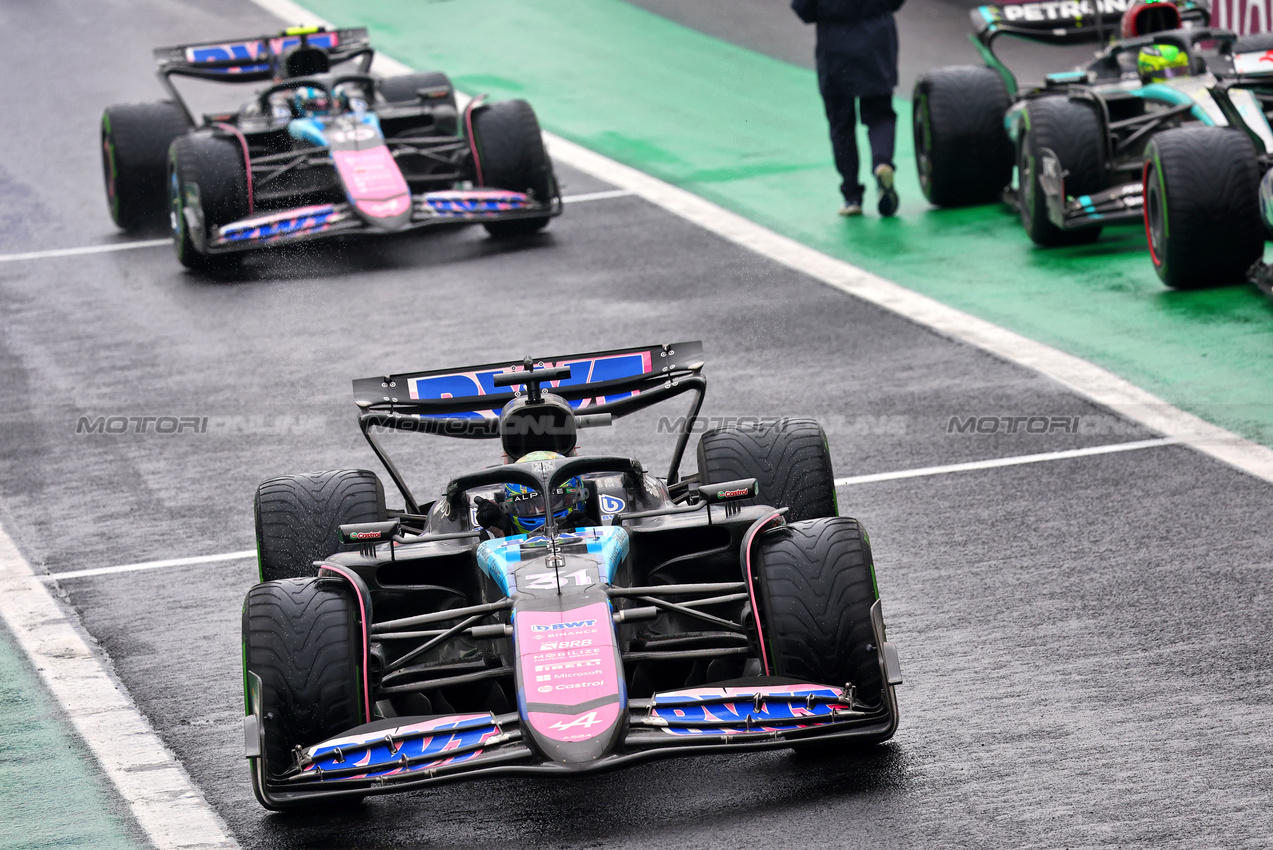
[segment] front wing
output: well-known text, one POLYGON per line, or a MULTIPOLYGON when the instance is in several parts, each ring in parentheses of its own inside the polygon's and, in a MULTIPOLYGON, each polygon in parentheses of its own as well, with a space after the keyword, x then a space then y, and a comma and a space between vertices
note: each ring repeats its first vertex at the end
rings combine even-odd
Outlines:
POLYGON ((1039 184, 1045 195, 1049 219, 1052 224, 1062 230, 1071 230, 1141 220, 1143 216, 1143 188, 1140 182, 1121 184, 1093 194, 1071 197, 1066 194, 1063 170, 1058 158, 1050 149, 1044 148, 1041 152, 1039 184))
POLYGON ((686 689, 628 702, 628 731, 621 750, 584 764, 566 765, 544 760, 522 740, 518 713, 460 715, 432 718, 396 718, 304 749, 293 772, 282 781, 264 782, 263 743, 251 737, 260 730, 254 715, 248 715, 248 755, 253 758, 261 802, 274 809, 317 797, 359 796, 371 793, 392 793, 450 781, 517 775, 572 775, 602 771, 659 758, 788 747, 810 739, 872 742, 889 739, 897 726, 897 709, 893 686, 885 686, 883 706, 864 707, 843 689, 811 684, 686 689))
POLYGON ((200 219, 197 207, 185 207, 191 234, 202 238, 201 252, 209 254, 218 254, 346 234, 383 234, 437 225, 463 223, 482 223, 561 215, 563 202, 557 196, 544 204, 523 193, 499 190, 475 189, 421 193, 412 196, 412 214, 406 228, 388 230, 370 225, 356 213, 349 203, 328 203, 260 214, 208 230, 200 219))
MULTIPOLYGON (((518 712, 384 719, 296 752, 296 761, 282 779, 268 781, 257 677, 249 675, 250 714, 245 717, 246 756, 251 760, 256 792, 263 806, 280 809, 319 798, 353 797, 402 791, 459 780, 548 774, 563 776, 598 772, 660 758, 783 748, 814 740, 871 743, 891 739, 899 719, 895 688, 902 680, 896 649, 885 638, 881 609, 878 603, 871 609, 884 685, 880 705, 863 705, 850 687, 759 678, 754 684, 728 683, 674 691, 627 701, 627 733, 616 750, 590 762, 567 765, 547 760, 524 741, 518 712)), ((585 725, 588 713, 571 718, 570 724, 585 725)))

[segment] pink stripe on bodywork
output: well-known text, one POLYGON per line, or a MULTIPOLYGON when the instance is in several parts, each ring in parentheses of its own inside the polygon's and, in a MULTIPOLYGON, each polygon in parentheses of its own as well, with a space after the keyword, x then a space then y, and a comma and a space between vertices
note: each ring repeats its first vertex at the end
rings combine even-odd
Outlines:
POLYGON ((358 601, 360 614, 362 637, 362 657, 359 665, 362 671, 362 684, 364 699, 364 716, 365 722, 371 722, 370 692, 367 665, 369 654, 369 628, 365 605, 358 583, 350 573, 344 568, 331 565, 323 565, 320 569, 320 575, 324 572, 335 573, 349 582, 358 601))
POLYGON ((473 129, 473 116, 475 111, 482 106, 488 95, 482 94, 471 100, 465 111, 464 117, 467 136, 474 164, 478 187, 484 185, 484 177, 473 129))
POLYGON ((244 135, 237 127, 226 123, 218 123, 214 126, 234 136, 239 143, 244 159, 246 175, 247 202, 249 216, 254 212, 254 187, 250 156, 248 144, 244 135))
POLYGON ((754 523, 749 530, 744 540, 743 545, 745 555, 744 564, 747 580, 749 597, 757 634, 757 640, 760 646, 763 671, 765 675, 771 675, 771 668, 767 653, 754 583, 752 567, 752 545, 755 537, 775 519, 781 519, 781 514, 776 511, 770 515, 754 523))

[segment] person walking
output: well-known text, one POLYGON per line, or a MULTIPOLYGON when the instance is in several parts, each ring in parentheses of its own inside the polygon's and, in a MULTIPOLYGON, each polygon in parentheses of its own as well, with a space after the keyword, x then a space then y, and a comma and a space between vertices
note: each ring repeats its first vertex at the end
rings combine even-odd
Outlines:
POLYGON ((817 25, 817 37, 815 57, 820 90, 827 114, 835 163, 843 181, 841 187, 844 203, 839 212, 843 216, 861 216, 865 186, 859 182, 859 157, 856 135, 857 112, 866 127, 871 150, 871 163, 878 190, 878 210, 881 216, 894 216, 898 207, 894 159, 896 115, 892 107, 892 94, 897 84, 898 37, 893 13, 901 8, 903 0, 792 0, 791 7, 802 21, 817 25))

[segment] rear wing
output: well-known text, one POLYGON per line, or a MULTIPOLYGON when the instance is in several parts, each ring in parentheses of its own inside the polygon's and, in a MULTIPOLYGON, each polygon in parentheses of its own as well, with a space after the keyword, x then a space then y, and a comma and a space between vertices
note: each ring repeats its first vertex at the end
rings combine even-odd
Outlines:
MULTIPOLYGON (((354 380, 354 400, 362 412, 358 421, 364 436, 406 499, 409 512, 416 513, 417 505, 401 476, 370 429, 374 427, 466 438, 499 438, 499 410, 516 396, 511 388, 495 386, 495 375, 525 371, 524 363, 505 361, 452 369, 402 373, 354 380)), ((694 395, 690 410, 679 432, 668 476, 669 484, 677 480, 679 466, 702 404, 707 381, 700 373, 704 363, 701 340, 531 359, 536 369, 570 366, 570 377, 542 384, 543 390, 567 400, 583 424, 602 424, 690 391, 694 395)))
MULTIPOLYGON (((637 396, 659 389, 670 389, 682 379, 697 374, 703 365, 703 343, 697 341, 533 359, 536 369, 570 366, 570 378, 545 383, 542 388, 567 400, 578 413, 610 413, 622 416, 637 396)), ((516 395, 511 388, 494 386, 495 375, 524 371, 524 364, 507 361, 455 369, 406 373, 355 380, 353 385, 356 404, 365 411, 412 416, 430 421, 455 420, 456 432, 487 430, 482 423, 497 422, 499 409, 516 395), (468 422, 479 427, 464 428, 468 422)), ((453 434, 459 436, 499 436, 495 433, 453 434)), ((409 430, 435 430, 414 424, 409 430)))
POLYGON ((180 45, 155 49, 154 54, 161 76, 177 75, 224 82, 239 83, 264 81, 278 77, 279 60, 287 51, 304 46, 322 49, 327 53, 332 64, 363 57, 365 72, 373 55, 367 30, 363 28, 328 30, 324 28, 292 28, 279 34, 231 40, 180 45))
MULTIPOLYGON (((1088 42, 1102 46, 1118 40, 1121 34, 1121 20, 1124 13, 1137 0, 1040 0, 1033 2, 980 6, 969 11, 974 33, 970 38, 987 66, 1001 75, 1010 94, 1016 97, 1018 85, 1015 75, 994 53, 994 42, 999 36, 1008 35, 1044 44, 1063 45, 1088 42)), ((1209 0, 1174 0, 1186 28, 1207 27, 1210 21, 1209 0)))

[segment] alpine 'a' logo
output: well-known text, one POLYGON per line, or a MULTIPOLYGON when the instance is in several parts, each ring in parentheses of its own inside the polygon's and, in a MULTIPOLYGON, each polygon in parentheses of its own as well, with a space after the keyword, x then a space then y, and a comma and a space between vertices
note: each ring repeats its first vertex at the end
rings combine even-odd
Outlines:
POLYGON ((604 722, 596 717, 596 711, 594 710, 570 720, 569 722, 559 721, 551 725, 549 728, 564 731, 579 726, 588 729, 592 726, 604 722))

